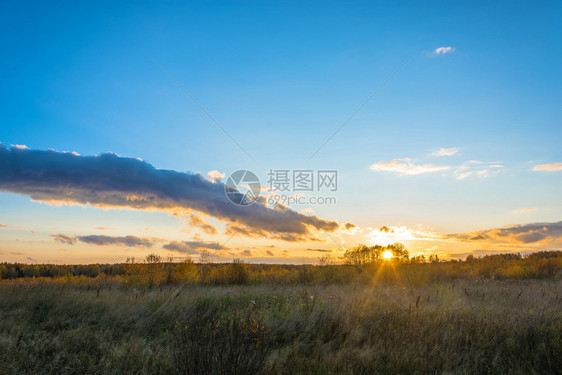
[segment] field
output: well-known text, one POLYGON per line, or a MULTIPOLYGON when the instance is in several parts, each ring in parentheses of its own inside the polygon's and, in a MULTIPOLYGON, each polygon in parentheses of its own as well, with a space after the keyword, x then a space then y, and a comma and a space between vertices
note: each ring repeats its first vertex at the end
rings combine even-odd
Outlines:
POLYGON ((433 374, 437 373, 518 374, 554 374, 562 371, 562 281, 557 278, 541 279, 519 279, 469 278, 419 283, 365 280, 342 283, 247 283, 243 285, 224 285, 193 283, 138 287, 128 285, 118 278, 102 277, 90 278, 28 279, 0 281, 0 374, 255 374, 433 374))

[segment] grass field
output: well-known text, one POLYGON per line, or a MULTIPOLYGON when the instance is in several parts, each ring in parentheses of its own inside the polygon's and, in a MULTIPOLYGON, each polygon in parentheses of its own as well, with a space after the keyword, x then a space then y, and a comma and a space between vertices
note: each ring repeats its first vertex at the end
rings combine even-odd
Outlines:
POLYGON ((5 281, 0 283, 0 373, 5 374, 124 374, 373 374, 408 373, 553 374, 562 372, 562 280, 461 280, 411 287, 398 284, 351 283, 342 285, 266 285, 214 286, 207 285, 167 286, 140 289, 123 287, 121 283, 110 279, 93 279, 85 282, 58 282, 45 280, 5 281))

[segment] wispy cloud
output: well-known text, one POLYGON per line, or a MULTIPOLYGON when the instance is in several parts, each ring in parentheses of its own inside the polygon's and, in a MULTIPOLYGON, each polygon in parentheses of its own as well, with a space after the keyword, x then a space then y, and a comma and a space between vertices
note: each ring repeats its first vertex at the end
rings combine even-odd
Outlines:
POLYGON ((190 227, 197 228, 201 229, 204 233, 211 235, 214 235, 218 233, 217 229, 214 226, 198 215, 192 213, 189 217, 188 224, 190 227))
POLYGON ((532 169, 535 171, 561 171, 562 169, 562 163, 551 163, 549 164, 545 164, 537 165, 532 169))
POLYGON ((459 149, 460 148, 440 148, 440 149, 435 151, 431 153, 431 156, 435 156, 439 157, 444 156, 452 156, 458 153, 459 149))
POLYGON ((456 178, 458 180, 463 180, 471 176, 475 172, 471 171, 466 171, 468 172, 458 172, 456 178))
POLYGON ((123 245, 129 247, 152 247, 154 242, 159 239, 145 238, 141 238, 133 236, 120 236, 94 235, 76 236, 74 237, 63 234, 50 235, 56 241, 64 244, 73 245, 78 241, 99 246, 116 245, 123 245))
POLYGON ((201 250, 218 250, 222 249, 226 250, 227 248, 216 242, 210 242, 200 241, 172 241, 167 244, 163 245, 164 249, 175 251, 182 253, 193 254, 199 254, 201 250))
POLYGON ((153 247, 153 239, 134 237, 136 236, 129 236, 117 237, 102 235, 89 235, 87 236, 79 236, 75 238, 82 242, 101 246, 110 245, 123 245, 129 247, 153 247))
POLYGON ((482 178, 485 178, 495 174, 499 173, 503 166, 496 161, 490 162, 486 162, 478 160, 469 160, 454 168, 453 174, 457 180, 463 180, 469 177, 474 176, 482 178))
POLYGON ((451 168, 450 166, 438 166, 429 164, 417 165, 409 158, 402 158, 389 161, 382 161, 374 164, 370 166, 370 169, 374 171, 388 172, 392 172, 397 173, 403 175, 416 175, 428 173, 433 173, 447 170, 451 168))
POLYGON ((52 235, 49 237, 53 237, 55 241, 65 244, 66 244, 72 245, 77 241, 76 238, 72 237, 62 234, 58 234, 56 235, 52 235))
POLYGON ((318 252, 329 253, 333 251, 328 249, 314 248, 307 248, 306 251, 318 252))
POLYGON ((437 47, 434 51, 434 54, 438 55, 442 55, 454 52, 454 47, 448 46, 443 46, 438 48, 437 47))
MULTIPOLYGON (((474 176, 484 178, 498 173, 503 166, 495 161, 491 162, 487 162, 476 160, 469 160, 457 166, 445 165, 421 164, 416 164, 409 158, 402 158, 389 161, 381 161, 370 166, 370 169, 376 172, 389 172, 401 175, 416 175, 440 172, 446 175, 448 171, 452 171, 452 175, 458 180, 463 180, 469 177, 474 176)), ((431 155, 437 156, 454 155, 458 149, 440 149, 431 155)))
MULTIPOLYGON (((0 191, 6 191, 30 196, 33 200, 63 204, 77 204, 108 208, 123 208, 172 212, 188 212, 195 211, 224 221, 243 226, 280 239, 298 237, 302 239, 312 235, 313 230, 323 230, 331 233, 340 227, 336 221, 325 220, 316 216, 302 214, 290 209, 281 210, 268 208, 264 198, 249 206, 239 206, 231 203, 225 194, 225 185, 221 182, 212 182, 198 174, 156 169, 150 164, 136 158, 120 157, 114 154, 105 154, 94 156, 82 156, 72 153, 12 148, 8 149, 0 143, 0 191)), ((232 195, 242 194, 232 189, 232 195)))
POLYGON ((526 208, 518 209, 514 210, 514 213, 518 214, 522 214, 527 213, 534 212, 538 211, 538 208, 534 207, 529 207, 531 208, 526 208))

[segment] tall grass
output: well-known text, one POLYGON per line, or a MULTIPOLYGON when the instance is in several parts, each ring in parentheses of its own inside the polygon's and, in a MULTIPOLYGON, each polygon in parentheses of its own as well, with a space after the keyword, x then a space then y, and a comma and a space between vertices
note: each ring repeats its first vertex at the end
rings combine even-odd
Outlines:
POLYGON ((0 283, 0 374, 70 374, 87 373, 110 374, 134 373, 143 374, 395 374, 407 373, 556 374, 562 369, 562 281, 459 280, 418 286, 394 282, 386 284, 384 291, 372 283, 355 283, 343 285, 270 285, 220 286, 188 285, 178 294, 174 287, 167 286, 144 289, 126 288, 116 281, 95 284, 36 281, 0 283), (388 300, 387 293, 396 301, 388 300))

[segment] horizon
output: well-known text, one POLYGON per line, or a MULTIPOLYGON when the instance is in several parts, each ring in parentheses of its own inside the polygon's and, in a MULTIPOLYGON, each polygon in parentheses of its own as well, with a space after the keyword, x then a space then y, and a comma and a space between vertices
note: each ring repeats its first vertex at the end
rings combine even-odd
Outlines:
MULTIPOLYGON (((475 259, 482 259, 486 257, 493 256, 520 255, 523 259, 535 254, 546 253, 555 253, 562 252, 561 250, 534 250, 514 252, 488 252, 484 254, 461 254, 458 256, 450 256, 445 258, 441 258, 436 254, 429 254, 429 256, 422 254, 424 260, 417 260, 416 263, 432 263, 431 256, 437 255, 438 262, 466 262, 471 255, 475 259)), ((315 266, 322 265, 322 257, 321 256, 306 262, 288 261, 284 263, 275 261, 267 262, 260 261, 256 262, 251 259, 234 257, 230 258, 223 257, 213 260, 212 255, 209 264, 229 264, 236 260, 249 265, 264 266, 315 266)), ((146 257, 142 258, 133 258, 128 258, 122 261, 112 262, 103 262, 83 263, 35 262, 30 260, 19 262, 0 261, 0 264, 19 264, 32 266, 33 265, 40 266, 49 265, 72 266, 99 265, 138 264, 147 263, 146 257)), ((161 257, 160 263, 167 264, 181 263, 187 261, 191 261, 197 265, 206 264, 200 259, 194 259, 188 256, 165 257, 154 251, 146 256, 155 255, 161 257)), ((337 258, 331 257, 325 259, 331 262, 328 266, 334 265, 335 266, 346 265, 343 255, 337 258)), ((408 259, 412 260, 416 255, 409 255, 408 259)), ((384 259, 379 261, 384 263, 388 259, 384 259)), ((354 250, 351 246, 348 250, 354 250)))
MULTIPOLYGON (((240 262, 244 264, 258 266, 323 266, 357 266, 357 264, 351 262, 343 256, 336 259, 332 258, 317 258, 315 262, 303 263, 254 262, 239 258, 234 258, 228 259, 224 258, 213 261, 211 256, 208 261, 204 260, 194 260, 190 256, 180 257, 171 257, 165 258, 156 253, 150 253, 147 257, 139 259, 133 258, 127 258, 124 262, 106 263, 101 262, 95 263, 52 263, 0 262, 0 264, 17 264, 27 266, 45 266, 49 265, 58 266, 83 266, 94 265, 105 266, 160 263, 158 264, 179 264, 186 262, 196 265, 227 265, 240 262), (155 257, 158 259, 155 263, 154 259, 148 260, 149 257, 155 257)), ((383 254, 381 259, 373 263, 385 264, 389 261, 395 263, 412 262, 416 264, 422 264, 460 262, 469 262, 473 260, 483 260, 486 258, 497 256, 502 257, 513 255, 518 255, 521 259, 525 259, 535 255, 543 254, 562 253, 560 250, 538 250, 536 251, 526 251, 515 253, 490 253, 478 255, 469 254, 463 258, 459 258, 451 257, 442 259, 437 256, 436 258, 421 255, 421 259, 417 257, 409 255, 407 259, 392 255, 387 259, 383 254), (468 259, 472 256, 472 260, 468 259)), ((350 248, 351 252, 356 248, 350 248)))

